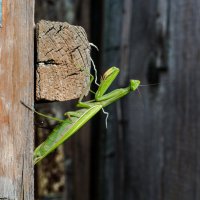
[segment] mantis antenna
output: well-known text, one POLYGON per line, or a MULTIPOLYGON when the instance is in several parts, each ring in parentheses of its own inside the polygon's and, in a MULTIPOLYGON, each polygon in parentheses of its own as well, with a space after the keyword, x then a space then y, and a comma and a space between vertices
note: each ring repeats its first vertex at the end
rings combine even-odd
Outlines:
POLYGON ((145 109, 145 104, 144 99, 138 87, 137 89, 139 96, 142 100, 142 104, 144 109, 145 109))

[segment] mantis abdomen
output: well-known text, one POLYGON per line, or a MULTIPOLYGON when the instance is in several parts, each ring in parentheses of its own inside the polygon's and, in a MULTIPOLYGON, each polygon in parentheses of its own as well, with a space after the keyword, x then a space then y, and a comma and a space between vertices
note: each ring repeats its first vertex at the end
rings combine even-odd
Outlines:
POLYGON ((36 148, 34 152, 34 164, 35 164, 41 160, 54 150, 67 139, 73 134, 77 131, 88 121, 99 111, 103 108, 102 107, 101 105, 96 105, 86 109, 82 109, 77 112, 76 111, 76 115, 70 115, 69 118, 60 123, 58 126, 57 125, 47 139, 36 148))

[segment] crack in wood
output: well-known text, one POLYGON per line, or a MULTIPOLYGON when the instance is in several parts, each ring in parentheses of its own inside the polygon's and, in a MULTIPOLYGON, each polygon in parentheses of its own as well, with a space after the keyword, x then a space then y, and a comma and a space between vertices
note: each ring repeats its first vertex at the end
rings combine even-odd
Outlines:
POLYGON ((47 54, 48 54, 54 50, 55 49, 51 49, 47 52, 46 52, 45 56, 47 56, 47 54))
POLYGON ((55 33, 58 34, 63 30, 62 25, 61 24, 59 27, 59 30, 55 33))
POLYGON ((46 35, 54 29, 55 30, 54 26, 53 26, 47 30, 44 34, 45 35, 46 35))
POLYGON ((51 65, 59 65, 62 63, 56 63, 55 60, 51 59, 43 61, 41 61, 37 62, 37 64, 51 65))

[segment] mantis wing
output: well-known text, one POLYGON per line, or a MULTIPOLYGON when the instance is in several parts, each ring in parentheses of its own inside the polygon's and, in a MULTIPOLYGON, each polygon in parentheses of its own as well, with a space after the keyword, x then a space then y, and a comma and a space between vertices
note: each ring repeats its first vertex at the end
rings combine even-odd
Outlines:
POLYGON ((94 105, 87 109, 88 108, 81 109, 75 112, 77 114, 65 120, 53 129, 52 133, 50 134, 46 140, 35 149, 34 154, 34 164, 35 164, 41 160, 54 150, 61 144, 71 136, 75 133, 88 121, 99 111, 101 110, 102 106, 100 105, 94 105))

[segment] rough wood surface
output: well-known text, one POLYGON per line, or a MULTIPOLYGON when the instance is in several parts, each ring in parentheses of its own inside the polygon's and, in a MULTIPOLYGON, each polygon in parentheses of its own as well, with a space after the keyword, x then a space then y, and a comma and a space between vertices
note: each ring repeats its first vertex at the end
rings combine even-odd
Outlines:
POLYGON ((90 67, 91 63, 90 56, 90 46, 88 41, 87 36, 83 28, 78 26, 73 26, 65 22, 53 22, 43 20, 38 23, 36 27, 37 41, 37 60, 36 83, 36 100, 62 101, 69 100, 81 97, 83 95, 87 95, 89 90, 90 74, 90 67))
POLYGON ((34 0, 20 0, 16 1, 8 0, 3 0, 3 26, 0 30, 0 110, 0 199, 11 200, 34 200, 33 187, 33 165, 32 161, 33 155, 33 143, 34 139, 33 120, 33 113, 21 104, 20 101, 24 102, 28 105, 33 105, 34 67, 34 0))
MULTIPOLYGON (((112 116, 109 120, 107 133, 102 137, 101 152, 100 163, 102 168, 98 177, 102 184, 99 188, 100 199, 113 200, 136 200, 159 200, 163 199, 178 200, 184 200, 191 199, 198 200, 200 197, 200 178, 199 145, 200 139, 199 135, 200 129, 199 105, 200 97, 199 83, 200 71, 199 57, 200 47, 199 43, 200 27, 199 23, 200 17, 199 12, 200 2, 196 0, 189 1, 185 0, 169 1, 161 0, 157 1, 155 0, 145 1, 137 0, 132 3, 130 10, 132 13, 131 24, 128 41, 129 46, 125 46, 128 50, 128 58, 125 63, 128 67, 121 66, 121 70, 128 70, 124 80, 128 81, 129 78, 139 79, 144 84, 148 84, 148 78, 156 82, 157 78, 160 79, 160 85, 150 87, 140 88, 142 95, 142 99, 136 94, 130 95, 121 101, 121 110, 119 109, 119 115, 112 116), (122 168, 122 180, 117 167, 122 161, 118 159, 118 148, 116 127, 112 124, 121 124, 123 136, 119 142, 123 148, 124 157, 122 168), (165 74, 158 70, 167 64, 168 70, 165 74), (152 71, 159 71, 156 78, 154 77, 152 71), (118 187, 118 181, 123 181, 122 187, 118 187), (123 193, 123 196, 118 195, 121 189, 123 193)), ((106 17, 104 45, 104 62, 113 65, 116 60, 113 60, 114 54, 118 58, 118 51, 120 44, 125 44, 124 41, 119 41, 119 36, 115 38, 116 28, 125 29, 124 23, 120 26, 119 20, 116 15, 120 18, 122 15, 120 1, 112 0, 105 1, 106 8, 104 13, 106 17)), ((127 54, 119 54, 119 58, 122 62, 127 54)), ((125 31, 121 31, 123 40, 123 33, 125 31)))
POLYGON ((170 4, 169 20, 170 18, 170 43, 169 66, 169 81, 173 83, 167 89, 164 97, 165 101, 165 105, 164 110, 166 113, 163 119, 166 125, 163 125, 164 145, 163 186, 163 199, 182 200, 192 199, 196 200, 200 199, 200 140, 199 134, 200 132, 200 104, 200 92, 199 88, 200 82, 200 30, 200 26, 199 22, 200 18, 199 12, 200 6, 200 2, 197 0, 186 1, 188 0, 179 0, 170 4), (165 111, 170 109, 170 113, 165 111))

